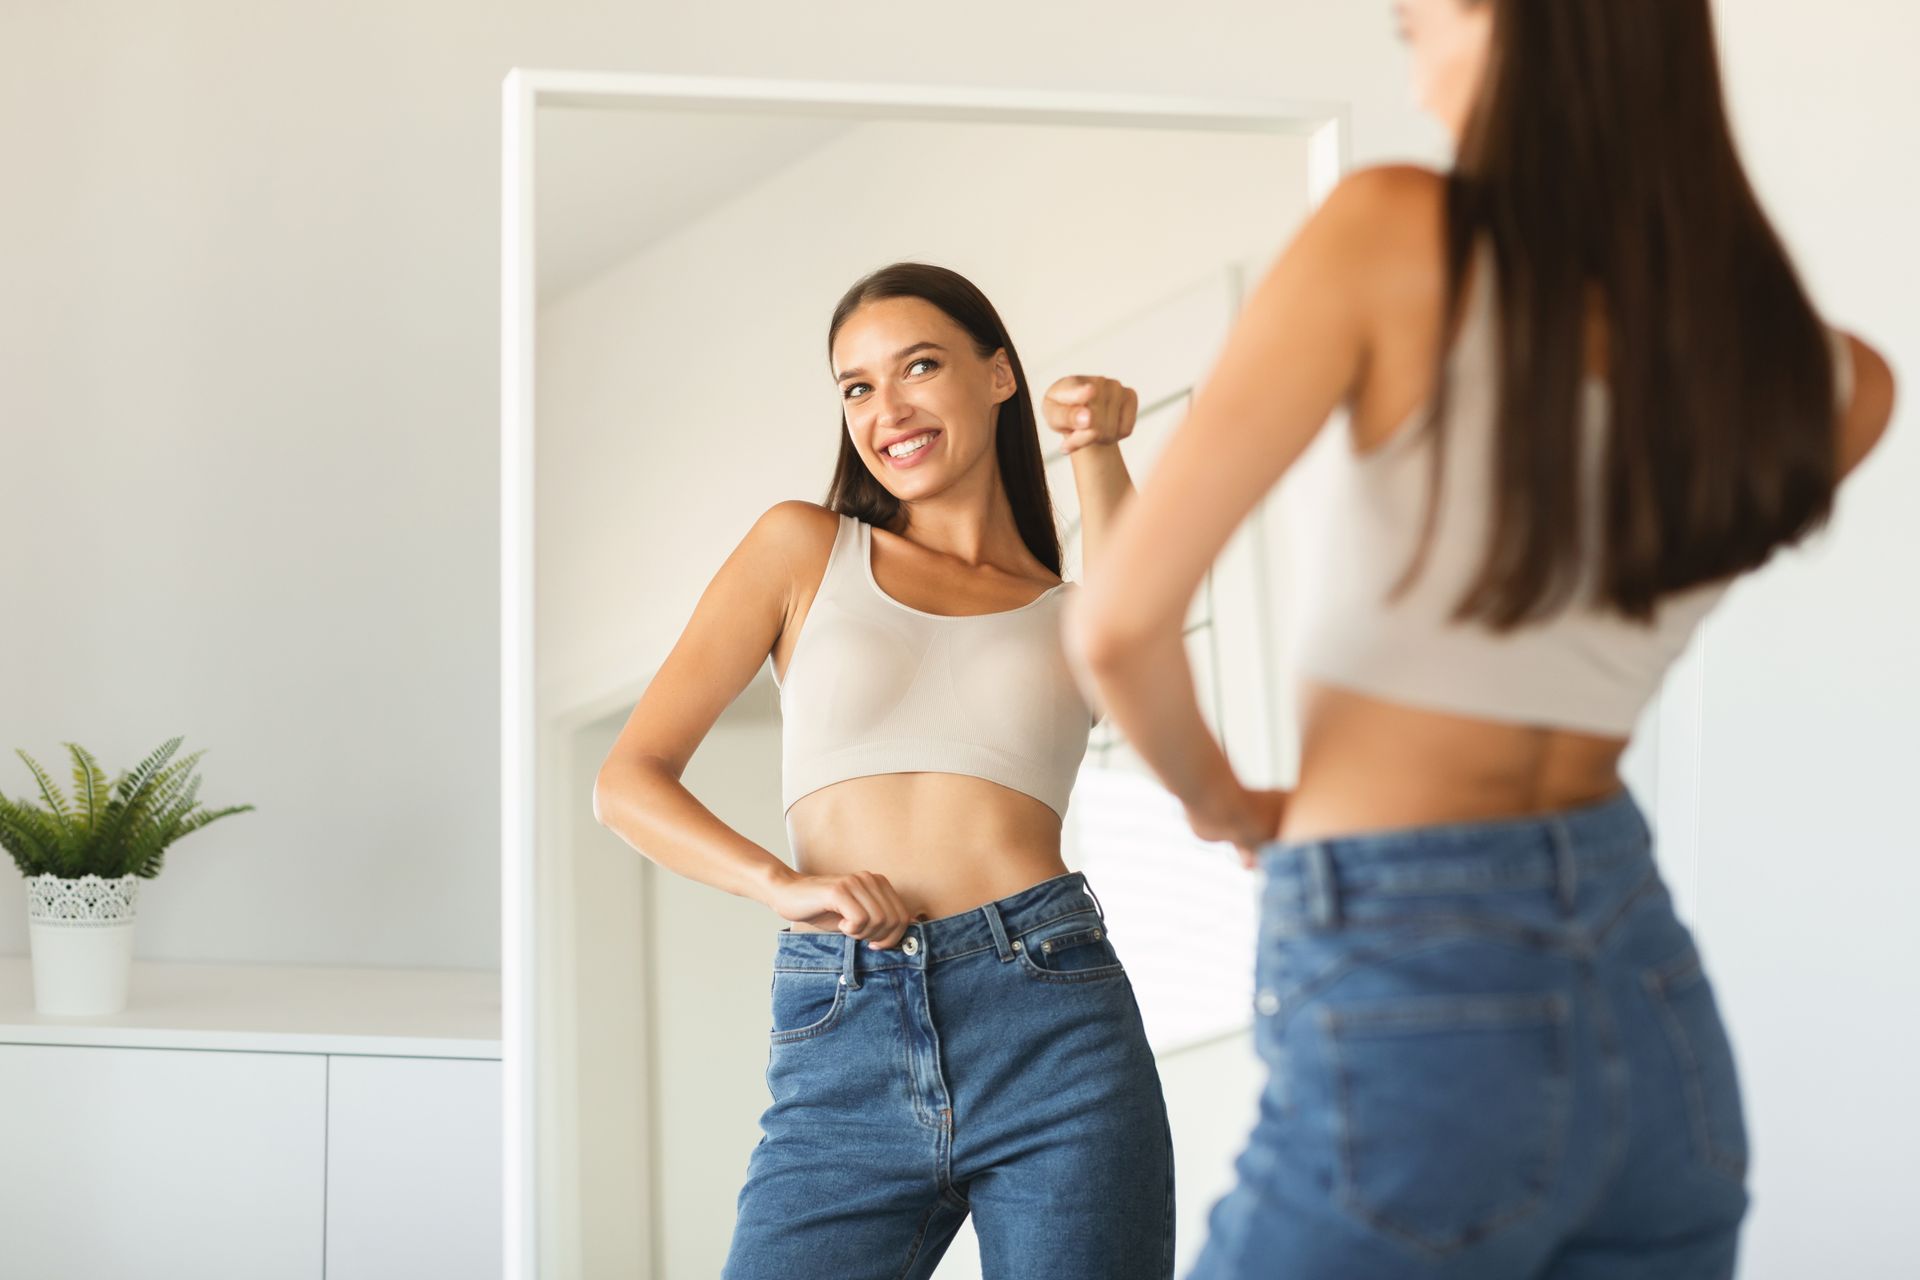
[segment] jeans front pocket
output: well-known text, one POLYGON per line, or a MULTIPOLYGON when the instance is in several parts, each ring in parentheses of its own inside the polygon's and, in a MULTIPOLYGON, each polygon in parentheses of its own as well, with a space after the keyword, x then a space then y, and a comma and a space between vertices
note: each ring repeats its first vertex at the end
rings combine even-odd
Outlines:
POLYGON ((1562 1168, 1571 1106, 1570 1003, 1564 995, 1549 993, 1419 995, 1315 1007, 1331 1076, 1336 1198, 1349 1215, 1429 1256, 1442 1256, 1473 1245, 1539 1209, 1554 1188, 1562 1168))
POLYGON ((1089 910, 1061 917, 1023 933, 1012 943, 1026 973, 1037 980, 1057 982, 1083 982, 1115 978, 1123 975, 1125 971, 1099 913, 1089 910))
POLYGON ((1673 1052, 1693 1150, 1704 1166, 1738 1183, 1744 1181, 1748 1160, 1748 1143, 1738 1079, 1730 1042, 1696 945, 1690 941, 1674 958, 1641 974, 1673 1052))
POLYGON ((845 1005, 845 988, 838 971, 775 969, 771 985, 771 1042, 780 1044, 816 1036, 836 1026, 845 1005))

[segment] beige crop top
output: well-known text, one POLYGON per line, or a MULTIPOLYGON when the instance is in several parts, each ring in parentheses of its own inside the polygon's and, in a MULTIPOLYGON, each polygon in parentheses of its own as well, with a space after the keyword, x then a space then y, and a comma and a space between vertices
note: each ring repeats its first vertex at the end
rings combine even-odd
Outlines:
POLYGON ((1038 798, 1063 816, 1085 752, 1094 718, 1068 667, 1061 637, 1061 606, 1072 583, 1062 582, 1022 607, 985 614, 948 616, 918 610, 882 593, 871 571, 871 526, 843 512, 827 567, 793 649, 784 683, 776 672, 782 719, 782 811, 815 789, 855 776, 928 770, 981 777, 1038 798))
MULTIPOLYGON (((1483 239, 1459 336, 1448 358, 1452 387, 1441 492, 1429 559, 1404 596, 1390 604, 1386 599, 1417 547, 1430 475, 1432 434, 1419 428, 1426 408, 1415 411, 1382 445, 1363 453, 1339 447, 1329 468, 1335 490, 1325 496, 1326 525, 1313 544, 1328 549, 1305 583, 1298 673, 1409 705, 1489 719, 1626 737, 1695 629, 1733 582, 1729 577, 1662 598, 1651 626, 1583 604, 1501 636, 1480 623, 1455 623, 1450 616, 1480 565, 1493 514, 1492 453, 1499 359, 1491 245, 1483 239)), ((1580 389, 1586 426, 1586 494, 1598 494, 1607 386, 1591 376, 1580 389)), ((1851 400, 1851 352, 1842 333, 1829 329, 1840 406, 1851 400)), ((1600 502, 1583 502, 1585 547, 1597 545, 1600 502)), ((1582 600, 1593 573, 1591 557, 1577 589, 1582 600)))

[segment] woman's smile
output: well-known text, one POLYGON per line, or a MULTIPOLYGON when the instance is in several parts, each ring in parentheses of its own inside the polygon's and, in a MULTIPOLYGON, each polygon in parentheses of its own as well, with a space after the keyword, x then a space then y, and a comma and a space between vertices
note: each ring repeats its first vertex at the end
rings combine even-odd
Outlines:
POLYGON ((882 452, 882 456, 895 468, 905 468, 919 465, 943 436, 943 432, 937 429, 931 430, 882 452), (902 453, 898 451, 904 448, 909 451, 902 453))

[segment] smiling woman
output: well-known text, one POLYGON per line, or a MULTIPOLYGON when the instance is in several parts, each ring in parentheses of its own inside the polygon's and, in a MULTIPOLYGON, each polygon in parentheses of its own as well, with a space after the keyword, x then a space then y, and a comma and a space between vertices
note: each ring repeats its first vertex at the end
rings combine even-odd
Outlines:
MULTIPOLYGON (((629 763, 689 756, 696 723, 676 708, 713 695, 675 648, 609 755, 594 793, 601 819, 672 871, 760 899, 790 923, 776 941, 770 1088, 722 1275, 737 1280, 816 1269, 850 1275, 887 1256, 930 1268, 970 1210, 984 1258, 1013 1254, 1050 1275, 1167 1277, 1173 1262, 1172 1136, 1154 1060, 1127 973, 1086 876, 1063 863, 1060 830, 1094 717, 1064 660, 1058 605, 1068 597, 1034 411, 1017 354, 995 309, 970 281, 935 265, 902 262, 868 274, 846 291, 828 325, 845 426, 828 506, 783 502, 764 515, 716 579, 687 633, 738 650, 737 671, 771 654, 781 695, 784 800, 795 864, 711 848, 672 780, 629 763), (1064 1214, 1092 1228, 1057 1255, 1039 1243, 1040 1225, 1064 1214), (1071 1178, 1076 1165, 1126 1171, 1098 1183, 1071 1178), (1082 1105, 1056 1110, 1066 1076, 1078 1079, 1082 1105), (1054 1188, 1045 1196, 996 1197, 999 1184, 1054 1188), (902 1057, 891 1050, 902 1037, 939 1050, 902 1057), (915 1138, 932 1118, 937 1138, 930 1152, 915 1138)), ((1129 432, 1135 399, 1112 393, 1063 412, 1085 422, 1093 443, 1071 451, 1083 498, 1111 511, 1130 487, 1118 457, 1088 462, 1129 432)))

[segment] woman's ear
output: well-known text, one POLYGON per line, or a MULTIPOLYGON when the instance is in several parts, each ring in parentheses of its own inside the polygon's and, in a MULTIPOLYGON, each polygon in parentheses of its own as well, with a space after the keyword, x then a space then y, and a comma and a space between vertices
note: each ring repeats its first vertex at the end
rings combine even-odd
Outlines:
POLYGON ((1010 398, 1018 391, 1018 382, 1015 377, 1005 347, 996 349, 991 359, 993 386, 996 405, 1010 398))

